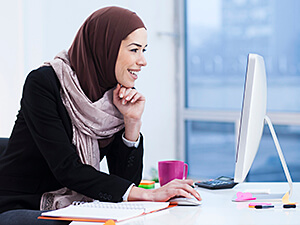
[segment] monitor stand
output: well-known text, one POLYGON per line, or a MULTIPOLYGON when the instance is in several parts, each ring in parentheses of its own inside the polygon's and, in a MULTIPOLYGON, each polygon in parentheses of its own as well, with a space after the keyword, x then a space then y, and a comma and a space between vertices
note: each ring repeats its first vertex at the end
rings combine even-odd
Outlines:
MULTIPOLYGON (((285 203, 289 203, 289 199, 292 195, 293 189, 292 181, 286 162, 281 148, 275 131, 271 121, 269 117, 266 115, 264 119, 268 125, 270 131, 276 148, 283 168, 285 175, 289 185, 289 191, 286 193, 268 193, 264 191, 258 190, 257 190, 253 192, 251 190, 247 190, 252 194, 252 197, 257 198, 254 200, 259 201, 281 201, 285 203)), ((237 199, 233 199, 234 202, 237 199)), ((236 198, 236 197, 237 196, 233 197, 236 198)))
MULTIPOLYGON (((289 190, 284 196, 287 199, 285 200, 289 200, 289 196, 290 198, 292 196, 293 188, 292 181, 287 165, 281 148, 275 131, 271 121, 269 117, 266 115, 264 119, 268 125, 270 131, 276 148, 282 165, 285 175, 289 185, 289 190)), ((271 196, 273 194, 269 194, 271 198, 271 196)), ((283 195, 281 196, 283 197, 283 195)))

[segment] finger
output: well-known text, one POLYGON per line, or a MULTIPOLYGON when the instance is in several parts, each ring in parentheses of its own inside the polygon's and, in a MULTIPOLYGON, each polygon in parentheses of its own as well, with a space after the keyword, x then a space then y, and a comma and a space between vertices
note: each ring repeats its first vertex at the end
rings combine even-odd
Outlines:
POLYGON ((194 181, 191 179, 186 179, 181 181, 183 181, 183 182, 188 184, 193 185, 194 181))
POLYGON ((197 199, 200 201, 202 200, 201 196, 200 195, 196 190, 193 184, 193 182, 192 180, 189 181, 192 181, 192 183, 189 182, 187 185, 186 190, 190 193, 197 199))
POLYGON ((193 183, 193 180, 189 179, 181 180, 183 179, 175 179, 170 182, 168 183, 173 183, 177 185, 182 184, 186 184, 193 185, 194 181, 193 183))
POLYGON ((174 189, 174 190, 171 197, 169 198, 177 197, 181 197, 190 198, 190 194, 186 191, 182 189, 174 189))
POLYGON ((201 201, 202 200, 200 194, 194 189, 195 188, 189 185, 188 186, 185 190, 187 191, 192 195, 198 200, 201 201))
POLYGON ((134 89, 124 87, 126 86, 121 86, 119 93, 119 98, 122 99, 122 103, 123 105, 127 103, 127 102, 130 98, 130 97, 129 95, 129 99, 128 99, 128 96, 132 90, 137 91, 134 89), (127 98, 128 100, 127 100, 126 99, 127 98))
POLYGON ((131 101, 133 98, 138 92, 134 89, 130 89, 126 91, 126 98, 125 96, 126 101, 131 101))
MULTIPOLYGON (((131 102, 131 101, 133 98, 138 92, 134 89, 129 88, 131 89, 126 89, 125 93, 124 94, 123 101, 122 99, 122 104, 126 104, 127 102, 131 102)), ((132 104, 134 102, 133 100, 132 104)))
POLYGON ((113 92, 113 103, 116 104, 121 103, 121 102, 120 99, 121 101, 119 94, 121 86, 118 84, 117 83, 116 87, 113 92))
POLYGON ((114 94, 118 95, 119 92, 121 87, 120 84, 117 84, 113 92, 114 92, 114 94))
MULTIPOLYGON (((196 199, 201 200, 201 196, 199 194, 194 188, 193 184, 193 180, 189 179, 184 180, 176 179, 174 180, 173 181, 172 187, 174 184, 175 186, 176 187, 183 190, 188 193, 190 193, 187 197, 187 198, 191 198, 190 194, 192 194, 196 199)), ((170 184, 171 186, 171 181, 170 184)))
POLYGON ((195 191, 192 185, 188 184, 181 183, 177 185, 177 188, 182 189, 190 193, 194 192, 195 191))
POLYGON ((198 200, 201 201, 202 199, 199 193, 198 193, 195 189, 193 193, 192 191, 192 195, 198 200))
POLYGON ((189 179, 183 181, 187 182, 186 183, 184 189, 193 195, 196 199, 201 200, 201 198, 198 192, 194 189, 193 180, 189 179))
POLYGON ((134 103, 139 100, 145 100, 144 96, 141 94, 137 92, 133 97, 131 100, 131 103, 134 103))
POLYGON ((124 98, 127 88, 126 89, 123 85, 122 87, 119 83, 118 85, 120 85, 120 87, 119 94, 119 98, 122 98, 120 99, 124 98))

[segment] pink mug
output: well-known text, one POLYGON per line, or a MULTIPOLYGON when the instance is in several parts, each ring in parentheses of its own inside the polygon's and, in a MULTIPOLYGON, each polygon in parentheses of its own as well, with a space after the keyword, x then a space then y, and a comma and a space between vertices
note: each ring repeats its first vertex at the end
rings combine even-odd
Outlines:
POLYGON ((166 161, 159 161, 158 164, 158 172, 160 185, 162 186, 171 181, 174 179, 187 179, 188 165, 182 161, 176 160, 168 160, 166 161))

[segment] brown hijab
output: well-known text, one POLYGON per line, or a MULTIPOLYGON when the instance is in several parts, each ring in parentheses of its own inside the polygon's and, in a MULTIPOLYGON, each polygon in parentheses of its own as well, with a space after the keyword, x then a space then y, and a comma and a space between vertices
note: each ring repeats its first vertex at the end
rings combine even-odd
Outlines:
POLYGON ((82 89, 86 95, 93 103, 102 97, 106 91, 114 87, 117 83, 115 75, 115 66, 121 42, 124 39, 132 32, 137 29, 145 27, 141 19, 133 12, 123 8, 117 7, 107 7, 98 10, 88 17, 79 30, 68 52, 70 63, 72 68, 76 73, 82 89))

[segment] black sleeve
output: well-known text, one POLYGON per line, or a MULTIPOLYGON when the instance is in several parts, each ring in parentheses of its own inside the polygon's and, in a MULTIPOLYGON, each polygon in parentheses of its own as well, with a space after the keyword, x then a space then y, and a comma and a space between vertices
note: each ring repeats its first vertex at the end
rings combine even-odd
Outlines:
POLYGON ((139 146, 137 148, 133 147, 127 147, 124 143, 122 139, 122 135, 124 131, 123 130, 117 133, 114 140, 111 144, 106 156, 109 170, 110 174, 118 175, 123 178, 131 181, 138 186, 141 180, 142 175, 143 163, 143 137, 141 133, 139 146))
MULTIPOLYGON (((57 108, 60 98, 58 89, 51 79, 38 70, 31 73, 28 77, 24 86, 22 102, 21 102, 25 120, 36 145, 46 161, 50 169, 56 178, 62 185, 94 199, 105 201, 121 201, 124 194, 131 183, 127 178, 130 177, 127 172, 124 178, 113 174, 109 175, 98 171, 91 166, 83 164, 81 162, 75 148, 67 134, 60 114, 57 108)), ((121 147, 117 143, 113 149, 121 147)))

